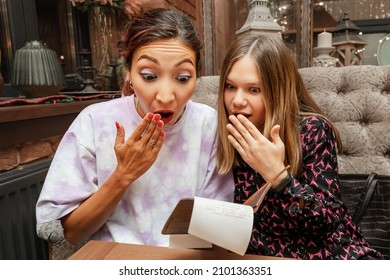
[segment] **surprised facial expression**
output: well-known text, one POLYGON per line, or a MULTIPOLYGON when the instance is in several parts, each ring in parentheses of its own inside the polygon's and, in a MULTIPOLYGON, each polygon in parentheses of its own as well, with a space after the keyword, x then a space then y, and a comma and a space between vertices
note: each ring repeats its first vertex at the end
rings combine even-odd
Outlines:
POLYGON ((171 39, 153 42, 145 45, 136 50, 133 55, 132 64, 129 74, 129 79, 132 83, 136 95, 139 99, 139 105, 138 112, 142 117, 149 112, 160 114, 165 125, 172 125, 180 118, 183 113, 186 104, 192 96, 195 89, 196 81, 196 52, 176 39, 171 39))
POLYGON ((246 55, 235 62, 227 76, 224 89, 224 102, 228 115, 243 115, 246 117, 261 131, 263 130, 265 114, 264 98, 261 89, 260 75, 257 67, 250 56, 246 55))

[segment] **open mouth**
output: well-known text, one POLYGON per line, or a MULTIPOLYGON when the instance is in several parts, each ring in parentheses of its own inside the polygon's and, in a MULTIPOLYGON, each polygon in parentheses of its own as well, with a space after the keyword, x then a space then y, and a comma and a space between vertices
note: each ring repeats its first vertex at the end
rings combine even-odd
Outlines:
POLYGON ((242 115, 247 118, 248 118, 252 115, 244 113, 237 112, 239 113, 233 113, 233 115, 237 117, 238 115, 242 115))
POLYGON ((174 113, 173 111, 156 111, 155 114, 159 114, 161 116, 161 120, 166 124, 170 122, 172 120, 174 113))

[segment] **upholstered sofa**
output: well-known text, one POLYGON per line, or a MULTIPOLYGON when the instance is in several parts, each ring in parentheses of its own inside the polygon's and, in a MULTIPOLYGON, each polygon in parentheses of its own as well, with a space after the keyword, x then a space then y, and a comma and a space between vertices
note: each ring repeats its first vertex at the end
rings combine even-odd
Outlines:
MULTIPOLYGON (((369 173, 374 172, 384 175, 390 175, 390 66, 382 66, 363 65, 359 66, 335 67, 315 67, 303 68, 299 70, 310 93, 327 115, 335 124, 341 135, 344 151, 338 158, 340 173, 369 173)), ((208 104, 215 108, 218 88, 218 76, 205 76, 199 78, 197 88, 193 100, 208 104)))
MULTIPOLYGON (((344 147, 344 153, 339 156, 339 165, 340 173, 365 173, 376 172, 383 175, 390 175, 390 66, 349 66, 340 68, 330 67, 315 67, 299 69, 309 91, 330 119, 333 120, 340 132, 344 147)), ((59 221, 53 221, 51 228, 47 228, 47 236, 51 241, 51 258, 56 259, 66 258, 79 248, 63 240, 63 231, 59 221)), ((193 100, 199 102, 204 103, 216 108, 219 78, 218 76, 204 76, 199 78, 193 100)))

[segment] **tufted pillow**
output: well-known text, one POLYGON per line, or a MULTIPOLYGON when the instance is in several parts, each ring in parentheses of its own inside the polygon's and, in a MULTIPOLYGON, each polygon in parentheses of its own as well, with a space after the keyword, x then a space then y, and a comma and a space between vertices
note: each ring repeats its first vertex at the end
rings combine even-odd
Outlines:
MULTIPOLYGON (((367 173, 374 172, 384 175, 390 175, 390 66, 360 65, 362 66, 330 67, 313 67, 299 69, 308 90, 328 117, 332 120, 340 132, 345 152, 339 156, 339 165, 340 173, 367 173)), ((199 102, 204 103, 216 108, 216 103, 218 91, 219 76, 205 76, 198 78, 196 90, 192 99, 199 102)))
POLYGON ((340 173, 367 173, 374 172, 385 175, 390 175, 390 66, 383 66, 361 65, 362 66, 332 67, 313 67, 300 69, 300 72, 309 92, 314 98, 329 118, 333 121, 340 132, 344 148, 343 154, 339 155, 339 163, 340 173))

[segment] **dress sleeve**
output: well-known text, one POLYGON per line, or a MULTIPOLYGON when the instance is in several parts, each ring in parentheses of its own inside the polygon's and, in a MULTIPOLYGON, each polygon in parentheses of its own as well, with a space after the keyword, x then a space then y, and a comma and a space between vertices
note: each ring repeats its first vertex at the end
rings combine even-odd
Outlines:
POLYGON ((378 258, 377 253, 369 248, 360 231, 354 223, 345 206, 338 198, 339 187, 337 157, 335 139, 332 128, 323 118, 309 117, 301 121, 301 143, 303 159, 303 172, 301 176, 293 178, 292 182, 281 192, 269 192, 260 210, 256 213, 255 222, 250 248, 256 252, 262 251, 274 255, 292 256, 296 258, 311 259, 341 259, 378 258))
POLYGON ((305 200, 306 202, 313 201, 314 198, 333 201, 338 203, 339 184, 338 183, 338 169, 336 145, 333 131, 331 127, 326 121, 321 118, 316 117, 312 117, 303 121, 301 125, 301 139, 303 159, 303 171, 302 176, 293 179, 293 184, 287 187, 285 191, 294 197, 305 200))
POLYGON ((287 186, 283 192, 276 195, 281 203, 285 206, 283 212, 289 219, 293 219, 298 227, 303 221, 305 228, 310 228, 319 226, 323 227, 327 224, 332 224, 336 220, 341 220, 346 213, 346 208, 342 204, 339 198, 339 192, 337 152, 334 134, 332 128, 324 119, 317 117, 308 117, 301 122, 301 140, 303 159, 303 174, 299 177, 294 177, 291 184, 287 186))

